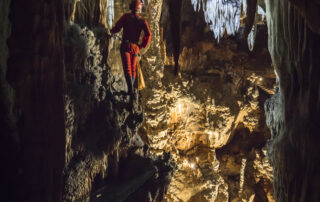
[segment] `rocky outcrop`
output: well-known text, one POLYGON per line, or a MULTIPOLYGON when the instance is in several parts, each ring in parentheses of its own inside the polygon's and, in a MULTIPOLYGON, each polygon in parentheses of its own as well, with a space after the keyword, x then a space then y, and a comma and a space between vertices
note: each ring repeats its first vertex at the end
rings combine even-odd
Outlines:
MULTIPOLYGON (((224 80, 219 77, 205 76, 194 77, 183 73, 179 79, 175 77, 166 69, 162 85, 162 90, 158 91, 161 95, 153 94, 158 97, 164 95, 159 104, 154 100, 147 101, 145 110, 147 119, 145 123, 143 132, 147 135, 152 152, 158 153, 164 150, 170 152, 178 167, 169 186, 167 200, 171 201, 208 200, 227 200, 248 199, 256 194, 256 198, 261 194, 256 192, 255 187, 264 181, 267 185, 267 190, 262 193, 263 197, 269 195, 272 199, 271 175, 266 176, 260 173, 266 172, 256 167, 263 167, 267 164, 267 168, 272 170, 264 154, 261 150, 269 136, 268 130, 265 126, 261 108, 263 101, 267 96, 258 88, 259 76, 252 76, 248 78, 247 83, 242 86, 248 93, 244 98, 231 92, 240 92, 233 83, 226 85, 224 80), (239 196, 240 191, 240 171, 243 166, 243 174, 244 194, 239 196), (155 112, 151 111, 150 106, 159 105, 155 112), (253 167, 255 161, 257 166, 253 167)), ((236 79, 235 72, 232 78, 236 79)))
POLYGON ((119 53, 119 46, 121 41, 109 38, 107 29, 103 27, 94 27, 90 29, 85 26, 81 28, 78 24, 66 24, 65 39, 66 74, 68 85, 68 92, 66 96, 66 164, 64 172, 65 187, 64 192, 64 201, 80 200, 101 201, 109 200, 114 201, 120 200, 125 201, 162 200, 169 180, 169 175, 175 164, 169 162, 170 155, 154 156, 148 152, 148 145, 142 141, 137 132, 143 119, 142 109, 140 105, 139 97, 132 102, 132 97, 127 94, 126 84, 123 77, 122 66, 119 53))
POLYGON ((269 39, 269 49, 279 82, 279 89, 275 95, 265 103, 265 107, 267 122, 272 134, 272 138, 268 143, 268 152, 271 162, 274 167, 274 177, 275 197, 277 201, 320 201, 320 196, 317 190, 319 189, 319 171, 320 167, 319 150, 319 104, 319 66, 320 62, 317 51, 320 46, 320 38, 319 34, 315 32, 320 23, 309 17, 317 15, 312 8, 305 12, 308 7, 313 5, 315 10, 318 4, 313 1, 266 1, 269 39))
POLYGON ((73 200, 85 197, 90 193, 93 182, 96 176, 100 175, 102 179, 106 177, 109 164, 118 164, 119 159, 111 159, 114 158, 119 158, 119 153, 124 152, 130 147, 132 137, 136 134, 136 129, 142 121, 142 112, 137 107, 137 102, 130 104, 130 96, 124 91, 126 83, 117 81, 115 76, 109 74, 110 67, 105 63, 107 55, 101 55, 101 50, 107 39, 105 29, 99 28, 93 32, 87 28, 81 28, 76 24, 67 26, 66 33, 67 37, 65 42, 68 91, 66 98, 66 152, 66 197, 67 200, 73 200), (98 34, 101 38, 95 38, 98 34), (118 85, 113 84, 114 81, 118 85))

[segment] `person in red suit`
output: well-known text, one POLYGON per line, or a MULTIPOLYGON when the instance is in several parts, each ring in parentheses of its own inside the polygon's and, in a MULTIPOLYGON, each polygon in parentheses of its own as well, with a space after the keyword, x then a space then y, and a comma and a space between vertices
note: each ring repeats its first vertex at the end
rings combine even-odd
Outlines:
POLYGON ((133 95, 135 91, 134 88, 134 84, 136 76, 137 62, 137 57, 140 49, 145 48, 149 43, 151 39, 151 33, 147 21, 139 16, 141 12, 142 8, 142 4, 140 0, 132 0, 129 6, 132 13, 126 13, 116 22, 115 26, 111 29, 111 33, 114 34, 118 32, 123 28, 122 43, 120 49, 123 67, 124 73, 128 88, 128 92, 133 95), (141 44, 139 44, 139 39, 142 31, 144 31, 144 36, 143 36, 141 44))

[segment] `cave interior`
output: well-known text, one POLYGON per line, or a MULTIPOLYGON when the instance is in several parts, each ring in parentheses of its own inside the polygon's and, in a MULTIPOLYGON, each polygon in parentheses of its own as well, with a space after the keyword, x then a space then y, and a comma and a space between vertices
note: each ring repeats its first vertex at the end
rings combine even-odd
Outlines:
POLYGON ((140 50, 137 63, 144 77, 136 79, 136 85, 144 80, 145 88, 135 90, 134 99, 129 94, 123 70, 120 52, 121 34, 110 36, 110 30, 124 13, 128 13, 131 0, 0 0, 0 122, 1 188, 3 201, 46 202, 72 201, 113 202, 205 202, 214 201, 221 202, 320 202, 320 196, 320 79, 320 0, 144 0, 139 18, 145 19, 151 30, 151 41, 147 47, 140 50))

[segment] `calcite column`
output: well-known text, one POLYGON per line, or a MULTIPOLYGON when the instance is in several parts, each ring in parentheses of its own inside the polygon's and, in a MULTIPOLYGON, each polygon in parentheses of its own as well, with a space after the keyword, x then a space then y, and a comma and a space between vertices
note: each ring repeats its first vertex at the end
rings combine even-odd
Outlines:
MULTIPOLYGON (((320 201, 320 196, 319 192, 320 186, 320 146, 320 138, 319 134, 320 128, 320 59, 318 50, 320 46, 320 35, 315 32, 319 20, 312 19, 302 16, 299 10, 299 3, 295 7, 286 0, 282 1, 274 0, 266 0, 269 41, 269 49, 278 78, 279 82, 279 89, 275 95, 265 103, 267 123, 272 133, 272 137, 268 144, 268 151, 271 162, 274 167, 274 184, 276 196, 276 201, 288 201, 292 202, 299 201, 320 201)), ((306 1, 298 1, 306 6, 306 1)))
POLYGON ((8 62, 7 78, 9 82, 13 87, 16 93, 15 98, 16 102, 16 106, 20 113, 18 124, 18 132, 20 139, 19 153, 17 161, 18 171, 18 179, 14 182, 16 191, 12 201, 61 201, 62 185, 62 172, 65 160, 65 138, 64 115, 64 89, 65 83, 64 74, 63 51, 62 39, 63 25, 63 0, 33 0, 29 1, 21 0, 12 0, 9 19, 10 18, 12 25, 11 36, 8 41, 10 56, 8 62))

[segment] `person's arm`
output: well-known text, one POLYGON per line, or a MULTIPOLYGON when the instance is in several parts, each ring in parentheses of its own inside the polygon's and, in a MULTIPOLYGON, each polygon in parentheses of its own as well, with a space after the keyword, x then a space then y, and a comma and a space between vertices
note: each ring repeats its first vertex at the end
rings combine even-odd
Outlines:
POLYGON ((143 35, 141 46, 140 44, 140 49, 143 48, 144 48, 148 45, 151 40, 151 32, 149 28, 148 24, 146 20, 142 20, 144 21, 143 26, 142 28, 144 32, 144 37, 143 35))
POLYGON ((127 16, 125 13, 117 22, 114 27, 110 30, 111 34, 118 33, 120 31, 124 24, 125 20, 127 16))

